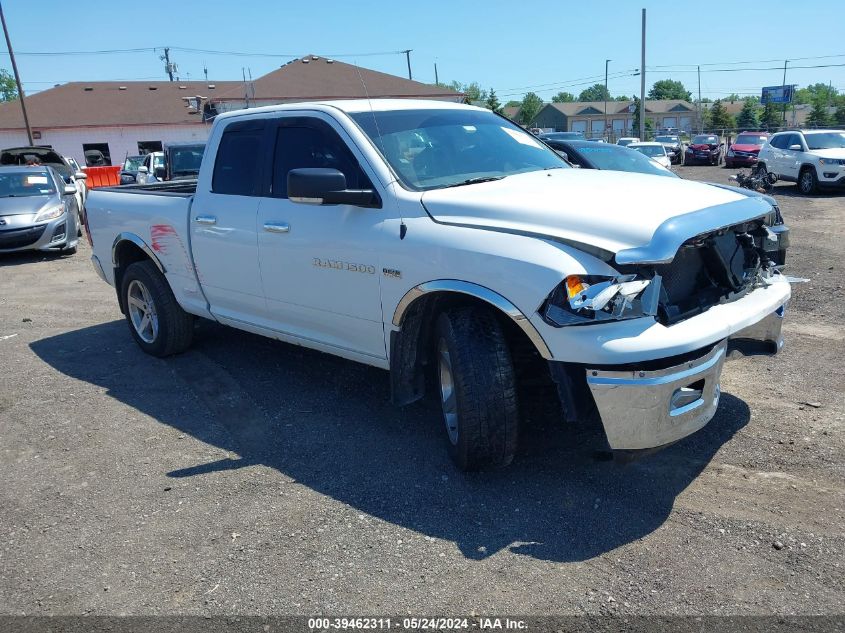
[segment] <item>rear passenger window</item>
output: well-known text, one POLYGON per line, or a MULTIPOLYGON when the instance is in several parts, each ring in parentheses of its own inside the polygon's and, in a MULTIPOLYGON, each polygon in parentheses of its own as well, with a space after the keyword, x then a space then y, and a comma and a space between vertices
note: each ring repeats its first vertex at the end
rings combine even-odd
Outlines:
POLYGON ((233 124, 223 133, 215 159, 212 183, 212 191, 217 194, 251 196, 258 196, 260 192, 260 170, 262 139, 264 133, 263 124, 259 127, 253 126, 243 130, 238 124, 233 124))
POLYGON ((770 145, 776 148, 780 149, 784 149, 785 145, 784 141, 785 141, 788 135, 777 136, 773 137, 770 141, 770 145))
POLYGON ((348 189, 363 189, 372 188, 370 181, 345 143, 331 127, 321 121, 299 118, 281 122, 277 131, 274 154, 272 181, 272 197, 287 198, 287 177, 290 170, 300 168, 332 168, 344 172, 348 189))

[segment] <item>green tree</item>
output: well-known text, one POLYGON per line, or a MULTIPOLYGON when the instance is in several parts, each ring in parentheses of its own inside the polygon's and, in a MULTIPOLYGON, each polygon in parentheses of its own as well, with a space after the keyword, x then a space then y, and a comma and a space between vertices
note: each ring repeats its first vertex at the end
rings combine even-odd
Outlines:
POLYGON ((521 106, 522 102, 521 101, 513 100, 509 100, 509 101, 505 103, 505 107, 516 107, 521 106))
POLYGON ((666 79, 655 82, 647 95, 648 99, 657 100, 677 99, 691 101, 691 93, 685 89, 684 85, 679 81, 666 79))
POLYGON ((532 92, 528 92, 524 97, 520 105, 521 109, 519 114, 520 122, 524 125, 529 125, 536 115, 537 115, 544 104, 543 100, 536 94, 532 92))
MULTIPOLYGON (((640 107, 641 103, 638 97, 634 96, 633 131, 633 135, 638 135, 640 128, 640 107)), ((645 138, 640 139, 643 141, 651 137, 654 129, 654 125, 650 119, 646 117, 644 127, 645 125, 645 138)))
POLYGON ((737 117, 736 124, 739 129, 754 129, 758 128, 760 124, 758 118, 758 114, 756 105, 753 99, 746 99, 741 111, 737 117))
POLYGON ((721 100, 717 99, 710 108, 709 113, 709 128, 712 130, 730 129, 735 127, 735 122, 732 116, 727 111, 722 104, 721 100))
POLYGON ((492 87, 488 92, 485 107, 496 113, 502 114, 502 107, 492 87))
POLYGON ((575 102, 575 97, 572 93, 566 92, 560 92, 552 97, 552 103, 558 103, 575 102))
POLYGON ((809 85, 805 88, 798 89, 794 94, 793 103, 798 104, 815 104, 815 101, 820 98, 824 100, 827 104, 832 105, 838 95, 838 91, 830 85, 822 83, 817 83, 809 85))
POLYGON ((772 103, 768 102, 764 105, 760 120, 760 125, 766 129, 771 130, 780 127, 782 120, 782 110, 772 103))
POLYGON ((840 104, 834 114, 834 120, 837 125, 845 125, 845 104, 840 104))
POLYGON ((0 69, 0 101, 9 101, 16 100, 18 97, 17 85, 13 76, 6 69, 0 69))
POLYGON ((722 100, 732 103, 741 100, 741 97, 736 93, 731 93, 726 97, 722 100))
POLYGON ((815 127, 824 127, 830 125, 831 119, 827 109, 828 107, 828 100, 827 95, 822 95, 820 94, 813 99, 811 112, 809 114, 807 118, 807 125, 815 127))
POLYGON ((611 102, 612 98, 603 83, 597 83, 592 86, 582 91, 578 97, 578 101, 602 101, 607 100, 611 102))
POLYGON ((616 101, 629 101, 630 99, 628 96, 624 95, 620 95, 616 97, 613 99, 616 101))

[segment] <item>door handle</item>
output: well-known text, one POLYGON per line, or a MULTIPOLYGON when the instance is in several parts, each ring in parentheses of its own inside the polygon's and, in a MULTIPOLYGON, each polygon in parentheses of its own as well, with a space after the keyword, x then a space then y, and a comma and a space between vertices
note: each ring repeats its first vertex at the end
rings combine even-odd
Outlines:
POLYGON ((199 224, 206 225, 215 225, 217 220, 216 217, 208 215, 199 215, 195 217, 195 222, 199 224))
POLYGON ((263 225, 264 230, 268 232, 275 233, 286 233, 290 232, 290 225, 286 223, 278 222, 268 222, 263 225))

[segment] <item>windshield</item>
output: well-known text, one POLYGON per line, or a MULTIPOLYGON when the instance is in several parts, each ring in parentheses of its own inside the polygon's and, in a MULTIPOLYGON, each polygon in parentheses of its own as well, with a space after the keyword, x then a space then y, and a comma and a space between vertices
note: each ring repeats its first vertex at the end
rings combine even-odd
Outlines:
POLYGON ((634 149, 637 151, 650 157, 657 157, 666 155, 665 151, 662 145, 632 145, 630 149, 634 149))
POLYGON ((656 142, 665 143, 671 143, 673 144, 680 143, 680 140, 678 136, 656 136, 655 139, 656 142))
POLYGON ((718 138, 714 136, 710 135, 701 135, 693 138, 691 145, 692 144, 696 145, 705 144, 718 144, 718 138))
POLYGON ((0 197, 27 197, 52 195, 56 193, 53 181, 48 172, 41 170, 29 172, 0 173, 0 197))
POLYGON ((678 177, 670 171, 663 168, 642 153, 624 147, 609 145, 605 145, 581 147, 576 150, 588 161, 594 165, 597 169, 632 172, 656 175, 678 177))
POLYGON ((203 155, 204 146, 200 145, 196 146, 170 148, 170 152, 173 176, 184 175, 198 174, 203 155))
POLYGON ((123 170, 128 171, 138 171, 138 168, 142 165, 144 160, 144 156, 132 156, 126 158, 123 166, 123 170))
POLYGON ((350 115, 376 145, 403 183, 413 189, 428 190, 505 177, 515 174, 548 169, 569 167, 561 157, 526 131, 490 112, 459 109, 423 109, 357 113, 350 115))
POLYGON ((549 133, 544 133, 539 136, 544 139, 559 140, 584 140, 584 134, 579 132, 553 132, 549 133))
POLYGON ((833 149, 845 148, 845 132, 829 132, 825 133, 809 133, 805 134, 805 139, 810 150, 833 149))
POLYGON ((741 134, 736 137, 735 144, 740 145, 763 145, 768 138, 764 135, 741 134))

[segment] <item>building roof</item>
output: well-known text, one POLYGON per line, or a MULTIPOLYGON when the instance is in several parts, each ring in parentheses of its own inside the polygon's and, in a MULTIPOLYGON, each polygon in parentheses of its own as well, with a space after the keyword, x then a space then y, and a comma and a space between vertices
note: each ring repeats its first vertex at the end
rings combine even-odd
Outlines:
MULTIPOLYGON (((546 107, 552 107, 569 117, 604 114, 605 101, 592 101, 590 102, 575 102, 553 103, 547 104, 546 107)), ((646 100, 646 113, 667 113, 675 111, 684 112, 688 111, 692 112, 695 108, 693 104, 684 100, 646 100)), ((628 113, 629 109, 635 102, 631 100, 622 101, 610 100, 606 102, 608 115, 628 113)))
POLYGON ((503 115, 509 119, 516 120, 521 110, 521 106, 517 105, 518 106, 504 106, 502 110, 503 115))
MULTIPOLYGON (((204 97, 213 102, 244 102, 248 93, 251 102, 272 103, 295 101, 380 97, 457 99, 463 95, 447 88, 430 85, 316 56, 310 55, 290 62, 248 84, 240 81, 124 82, 72 82, 26 97, 26 104, 31 126, 35 130, 40 129, 139 125, 188 124, 202 122, 202 116, 186 106, 185 97, 204 97)), ((19 101, 0 103, 0 129, 22 129, 24 125, 19 101)))

